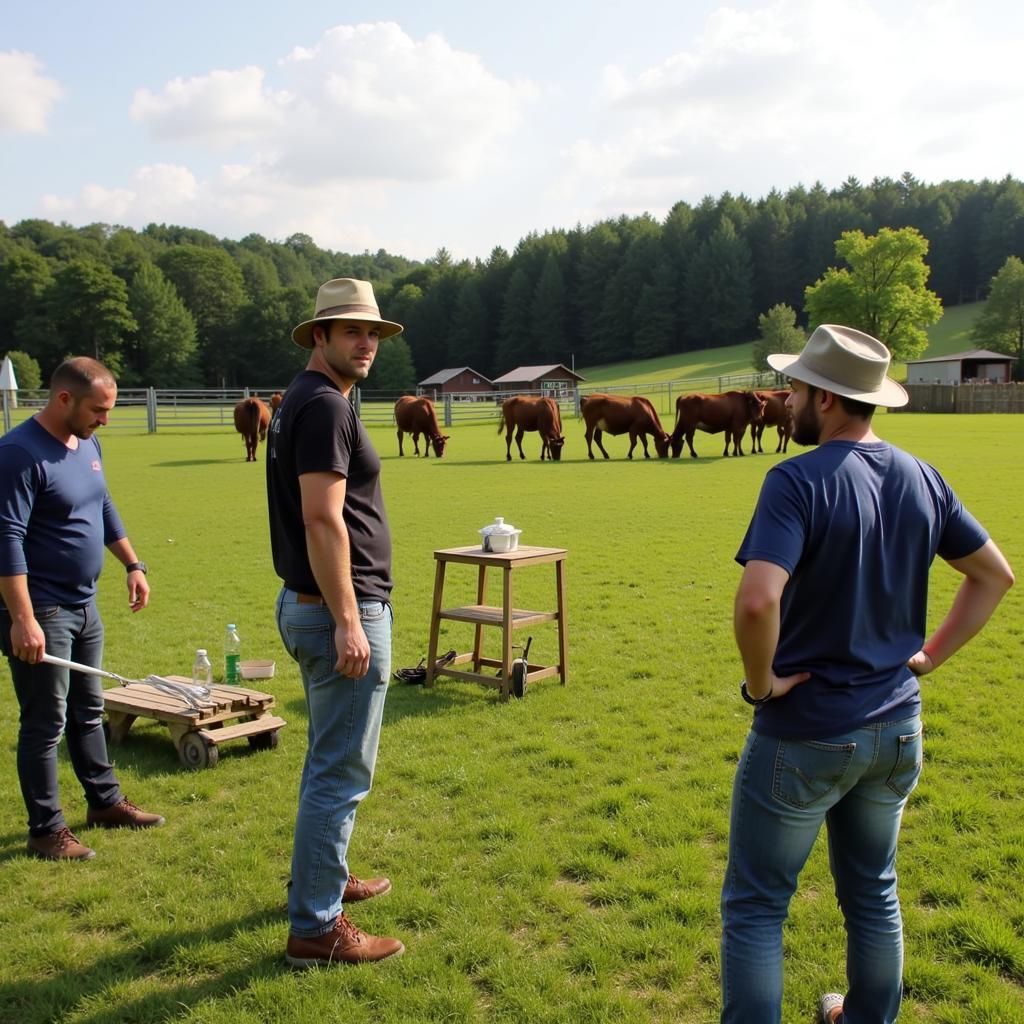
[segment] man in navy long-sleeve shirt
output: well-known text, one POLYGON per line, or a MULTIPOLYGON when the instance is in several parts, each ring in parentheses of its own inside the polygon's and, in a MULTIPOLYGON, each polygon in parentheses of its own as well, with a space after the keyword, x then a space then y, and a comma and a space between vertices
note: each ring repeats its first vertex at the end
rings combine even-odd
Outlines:
POLYGON ((88 802, 87 825, 142 828, 163 824, 163 817, 142 811, 123 796, 108 756, 102 725, 103 697, 99 677, 67 670, 42 661, 45 652, 97 668, 102 661, 103 627, 94 601, 106 546, 126 566, 129 604, 133 612, 146 607, 149 595, 145 564, 138 560, 106 487, 95 429, 105 424, 116 399, 116 382, 108 369, 93 359, 82 357, 66 360, 53 374, 47 406, 0 439, 0 648, 7 657, 20 707, 17 765, 28 816, 30 854, 52 860, 85 860, 95 852, 77 840, 64 819, 57 782, 57 748, 62 732, 66 734, 70 759, 88 802))

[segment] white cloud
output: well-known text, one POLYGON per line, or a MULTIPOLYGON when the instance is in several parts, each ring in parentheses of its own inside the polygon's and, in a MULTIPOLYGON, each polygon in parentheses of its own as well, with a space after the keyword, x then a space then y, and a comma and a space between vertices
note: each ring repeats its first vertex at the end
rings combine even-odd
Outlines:
POLYGON ((689 199, 730 189, 762 196, 770 187, 822 180, 835 186, 852 173, 865 179, 907 170, 929 181, 950 175, 949 166, 961 166, 960 176, 973 178, 1019 171, 1024 147, 1009 125, 1018 121, 1024 92, 1014 38, 980 38, 974 8, 956 0, 907 6, 824 0, 777 0, 751 9, 716 8, 691 46, 635 74, 611 65, 602 74, 600 118, 604 133, 567 147, 562 192, 574 194, 588 178, 611 208, 631 209, 637 192, 649 199, 660 180, 662 212, 680 197, 685 182, 689 199))
POLYGON ((154 138, 171 141, 186 141, 223 146, 264 138, 278 128, 287 114, 290 98, 286 93, 274 93, 264 87, 264 71, 252 66, 235 71, 214 70, 207 75, 188 79, 176 78, 167 83, 158 95, 145 89, 137 90, 130 112, 133 119, 147 126, 154 138))
POLYGON ((43 74, 41 62, 32 54, 16 51, 0 52, 0 133, 20 133, 45 134, 48 115, 55 102, 64 94, 64 90, 56 80, 43 74))
POLYGON ((156 138, 204 145, 249 145, 248 160, 266 176, 293 183, 380 179, 415 180, 466 179, 479 172, 494 155, 497 142, 514 131, 521 120, 523 105, 537 94, 530 83, 505 81, 488 71, 478 56, 454 49, 438 34, 416 41, 394 23, 342 25, 329 30, 310 48, 297 48, 280 60, 273 74, 277 88, 267 86, 268 73, 256 66, 170 81, 158 94, 139 89, 130 112, 156 138))

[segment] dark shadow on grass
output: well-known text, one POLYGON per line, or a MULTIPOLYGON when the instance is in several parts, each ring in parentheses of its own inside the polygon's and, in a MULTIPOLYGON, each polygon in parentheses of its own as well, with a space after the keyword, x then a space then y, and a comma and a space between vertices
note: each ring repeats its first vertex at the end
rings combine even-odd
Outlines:
MULTIPOLYGON (((232 943, 237 934, 272 924, 280 924, 282 948, 287 928, 283 912, 268 909, 246 915, 209 929, 167 932, 78 970, 66 970, 54 977, 0 984, 0 1020, 34 1024, 64 1019, 84 1000, 101 992, 113 984, 166 978, 175 972, 186 973, 186 967, 175 968, 173 963, 193 946, 200 947, 211 942, 232 943)), ((282 953, 266 955, 248 963, 234 966, 191 984, 161 985, 159 991, 149 992, 135 1000, 118 1000, 113 1004, 76 1017, 80 1024, 113 1024, 126 1021, 158 1021, 171 1019, 207 1000, 231 998, 243 991, 256 979, 291 971, 283 959, 282 953)))

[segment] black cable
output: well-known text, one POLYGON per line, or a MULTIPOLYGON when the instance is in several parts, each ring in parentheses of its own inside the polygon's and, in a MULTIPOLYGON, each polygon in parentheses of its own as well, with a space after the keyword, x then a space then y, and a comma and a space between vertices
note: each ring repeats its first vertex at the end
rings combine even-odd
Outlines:
MULTIPOLYGON (((425 683, 427 671, 424 666, 425 658, 421 658, 417 666, 412 668, 402 668, 394 671, 394 678, 399 681, 415 685, 421 685, 425 683)), ((435 671, 440 670, 456 658, 456 652, 453 648, 438 658, 435 662, 435 671)))

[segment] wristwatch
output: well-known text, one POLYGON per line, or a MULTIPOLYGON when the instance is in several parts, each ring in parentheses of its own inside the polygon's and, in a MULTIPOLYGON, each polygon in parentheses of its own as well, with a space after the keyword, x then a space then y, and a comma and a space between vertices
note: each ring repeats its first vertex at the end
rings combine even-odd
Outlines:
POLYGON ((752 698, 748 692, 746 680, 743 680, 740 685, 740 692, 743 700, 747 703, 756 707, 764 704, 772 699, 773 693, 772 689, 765 695, 759 698, 752 698))
POLYGON ((140 571, 144 574, 148 574, 148 568, 146 563, 142 561, 136 561, 125 565, 126 572, 130 573, 134 571, 140 571))

